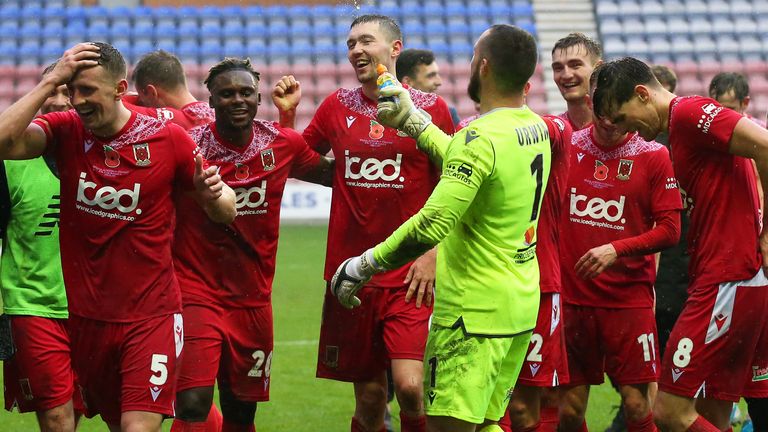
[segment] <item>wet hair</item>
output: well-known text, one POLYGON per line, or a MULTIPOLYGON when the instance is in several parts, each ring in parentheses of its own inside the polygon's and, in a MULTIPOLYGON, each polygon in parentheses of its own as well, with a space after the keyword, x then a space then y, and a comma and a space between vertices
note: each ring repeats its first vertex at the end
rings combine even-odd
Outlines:
POLYGON ((356 17, 350 25, 350 29, 360 24, 369 23, 377 23, 389 38, 389 41, 400 40, 402 41, 403 37, 399 25, 391 18, 387 16, 376 14, 368 14, 356 17))
POLYGON ((645 85, 650 87, 661 88, 660 84, 647 64, 637 59, 630 57, 625 57, 616 60, 601 64, 594 71, 590 80, 590 88, 594 90, 592 96, 594 113, 598 118, 608 116, 631 98, 635 93, 635 86, 640 85, 645 85))
POLYGON ((713 78, 709 86, 709 96, 714 99, 718 99, 725 94, 732 90, 736 99, 741 102, 742 101, 749 96, 749 85, 745 76, 739 73, 729 72, 724 72, 716 75, 713 78))
POLYGON ((144 55, 135 66, 131 76, 131 80, 137 88, 143 89, 152 84, 165 90, 172 90, 181 86, 186 87, 186 79, 184 69, 178 57, 164 50, 157 50, 144 55))
POLYGON ((100 66, 101 66, 114 78, 118 80, 125 79, 127 72, 126 63, 121 53, 113 46, 105 42, 89 42, 100 49, 100 56, 98 60, 100 66))
POLYGON ((420 49, 407 49, 402 51, 397 60, 396 67, 397 78, 400 82, 405 77, 415 78, 414 75, 419 65, 428 66, 435 62, 435 57, 432 51, 420 49))
POLYGON ((494 77, 496 88, 500 91, 506 93, 513 93, 521 91, 534 73, 538 58, 538 52, 535 39, 530 33, 516 26, 505 24, 497 24, 490 27, 488 34, 480 42, 477 48, 479 56, 488 60, 492 76, 494 77))
POLYGON ((211 67, 207 76, 204 82, 209 91, 212 89, 212 83, 217 76, 230 71, 241 70, 248 72, 252 75, 257 83, 260 81, 260 73, 254 70, 249 58, 244 59, 228 57, 211 67))
POLYGON ((603 52, 600 43, 582 33, 574 32, 558 40, 555 44, 552 50, 552 55, 558 50, 565 50, 572 47, 583 46, 594 62, 602 58, 603 52))
POLYGON ((677 77, 674 71, 670 68, 666 66, 662 65, 655 65, 651 67, 651 71, 663 87, 667 88, 670 92, 674 92, 677 84, 677 77))

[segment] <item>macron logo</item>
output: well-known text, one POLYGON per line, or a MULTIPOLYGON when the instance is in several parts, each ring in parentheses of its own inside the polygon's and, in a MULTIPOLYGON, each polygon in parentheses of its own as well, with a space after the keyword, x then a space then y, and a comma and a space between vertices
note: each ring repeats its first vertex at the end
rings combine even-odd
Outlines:
POLYGON ((578 162, 581 162, 584 157, 584 153, 577 153, 577 156, 578 162))
POLYGON ((355 116, 347 116, 346 118, 346 122, 348 129, 351 128, 352 124, 355 122, 356 118, 355 116))
POLYGON ((538 364, 530 364, 531 376, 534 377, 535 377, 539 370, 541 365, 537 363, 538 364))
POLYGON ((163 389, 156 386, 154 387, 150 387, 150 391, 153 401, 156 401, 163 389))
POLYGON ((671 369, 673 381, 674 382, 676 383, 677 381, 684 372, 685 371, 675 368, 671 369))

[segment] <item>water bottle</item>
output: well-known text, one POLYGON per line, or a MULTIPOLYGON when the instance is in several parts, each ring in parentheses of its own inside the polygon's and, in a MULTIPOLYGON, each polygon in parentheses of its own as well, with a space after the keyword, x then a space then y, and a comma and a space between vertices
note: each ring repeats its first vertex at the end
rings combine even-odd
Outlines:
MULTIPOLYGON (((378 75, 377 82, 378 89, 381 90, 385 88, 397 85, 397 80, 395 76, 388 72, 388 70, 386 66, 382 64, 377 64, 376 70, 378 75)), ((397 98, 393 96, 391 97, 378 97, 379 102, 397 102, 397 98)))

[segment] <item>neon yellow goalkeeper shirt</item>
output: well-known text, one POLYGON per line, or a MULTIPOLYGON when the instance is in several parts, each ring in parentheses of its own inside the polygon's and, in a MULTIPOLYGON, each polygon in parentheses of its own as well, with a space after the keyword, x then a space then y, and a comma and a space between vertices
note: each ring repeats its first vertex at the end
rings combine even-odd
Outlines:
POLYGON ((384 268, 395 268, 408 262, 438 244, 435 305, 432 322, 447 327, 463 325, 467 333, 480 335, 509 336, 528 331, 535 326, 539 302, 539 274, 535 251, 538 215, 550 168, 551 153, 547 126, 541 118, 524 106, 520 108, 503 108, 494 110, 478 118, 452 138, 431 126, 419 137, 419 146, 435 160, 442 159, 443 172, 440 181, 423 208, 374 249, 374 260, 384 268))

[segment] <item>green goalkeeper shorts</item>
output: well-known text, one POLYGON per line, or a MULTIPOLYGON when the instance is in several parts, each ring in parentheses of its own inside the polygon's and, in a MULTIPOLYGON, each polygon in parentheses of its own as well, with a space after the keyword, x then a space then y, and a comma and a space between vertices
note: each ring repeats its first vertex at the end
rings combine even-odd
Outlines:
POLYGON ((509 395, 519 375, 530 340, 530 331, 514 337, 490 337, 466 335, 463 328, 451 328, 433 324, 429 332, 425 354, 424 399, 426 414, 430 416, 446 416, 477 424, 481 423, 486 419, 497 421, 504 415, 509 399, 509 395))

